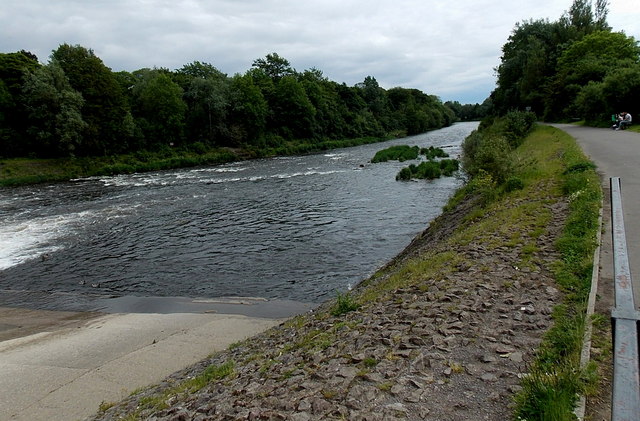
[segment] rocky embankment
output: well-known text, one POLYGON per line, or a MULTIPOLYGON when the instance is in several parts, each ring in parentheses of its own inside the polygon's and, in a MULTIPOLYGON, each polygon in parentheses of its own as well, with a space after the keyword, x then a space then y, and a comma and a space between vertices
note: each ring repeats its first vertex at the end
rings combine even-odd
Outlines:
POLYGON ((442 215, 378 276, 363 283, 353 292, 362 298, 359 310, 335 316, 330 314, 332 303, 327 303, 311 313, 296 318, 168 378, 161 384, 141 392, 99 414, 94 420, 140 419, 159 420, 317 420, 322 419, 385 420, 398 418, 412 420, 511 420, 513 397, 519 390, 520 379, 551 321, 552 307, 562 299, 549 272, 550 265, 557 257, 552 246, 568 212, 565 203, 549 200, 546 205, 552 216, 545 233, 537 237, 532 263, 521 268, 522 245, 494 246, 505 242, 499 236, 517 237, 522 234, 503 227, 492 235, 496 241, 474 240, 453 246, 447 239, 463 222, 469 203, 442 215), (385 282, 405 269, 407 264, 438 253, 454 256, 448 270, 389 289, 384 286, 385 282), (195 386, 196 379, 209 379, 205 387, 195 386))

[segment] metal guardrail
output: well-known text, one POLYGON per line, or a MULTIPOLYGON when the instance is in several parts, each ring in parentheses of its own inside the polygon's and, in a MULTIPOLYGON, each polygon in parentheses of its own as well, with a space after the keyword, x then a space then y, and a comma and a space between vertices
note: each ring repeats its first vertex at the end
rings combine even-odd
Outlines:
POLYGON ((610 179, 611 189, 611 203, 615 293, 615 306, 612 311, 613 333, 613 376, 612 421, 640 421, 640 362, 638 324, 640 320, 640 314, 636 309, 634 300, 632 280, 629 265, 623 215, 620 178, 614 177, 610 179))

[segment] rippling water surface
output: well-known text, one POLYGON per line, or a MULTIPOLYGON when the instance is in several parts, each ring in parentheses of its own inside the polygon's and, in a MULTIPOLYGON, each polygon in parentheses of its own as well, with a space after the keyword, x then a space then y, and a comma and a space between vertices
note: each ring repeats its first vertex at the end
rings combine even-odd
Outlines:
POLYGON ((250 296, 317 303, 354 285, 396 255, 436 216, 461 181, 455 178, 415 182, 395 182, 395 174, 408 163, 368 163, 376 151, 395 144, 443 147, 453 158, 459 155, 461 142, 478 124, 460 123, 448 128, 385 143, 338 150, 314 155, 239 162, 221 166, 77 180, 72 182, 0 190, 0 304, 45 308, 88 309, 95 297, 132 296, 155 297, 205 297, 250 296))

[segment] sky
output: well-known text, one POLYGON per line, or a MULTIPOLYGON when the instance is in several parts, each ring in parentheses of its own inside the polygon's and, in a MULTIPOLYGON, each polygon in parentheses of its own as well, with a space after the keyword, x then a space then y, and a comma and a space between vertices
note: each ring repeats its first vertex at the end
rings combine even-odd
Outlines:
MULTIPOLYGON (((248 71, 255 60, 274 52, 288 60, 293 68, 299 71, 316 68, 332 81, 352 86, 372 75, 385 90, 395 87, 415 88, 446 101, 458 101, 463 104, 482 103, 495 87, 495 69, 500 63, 501 50, 517 23, 533 19, 558 20, 574 0, 459 0, 451 2, 431 0, 38 0, 0 0, 0 52, 6 53, 26 50, 36 54, 42 63, 48 63, 51 52, 64 43, 90 48, 113 71, 132 71, 144 68, 162 67, 174 70, 195 61, 209 63, 230 76, 248 71)), ((612 28, 640 40, 640 9, 634 0, 609 0, 608 23, 612 28)))

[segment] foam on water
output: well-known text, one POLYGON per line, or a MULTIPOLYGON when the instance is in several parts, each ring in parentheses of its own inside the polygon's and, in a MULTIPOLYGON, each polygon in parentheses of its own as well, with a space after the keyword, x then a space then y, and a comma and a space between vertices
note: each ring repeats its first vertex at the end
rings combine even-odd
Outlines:
POLYGON ((79 219, 86 217, 83 212, 69 215, 39 218, 4 225, 0 225, 0 270, 23 263, 27 261, 39 258, 62 248, 62 244, 54 240, 65 235, 71 225, 79 219))
POLYGON ((14 219, 10 221, 0 221, 0 271, 32 260, 45 259, 47 255, 65 248, 66 244, 65 239, 80 232, 87 226, 98 222, 109 221, 122 217, 141 205, 135 205, 127 207, 109 207, 101 210, 81 211, 53 216, 29 218, 24 220, 14 219))

